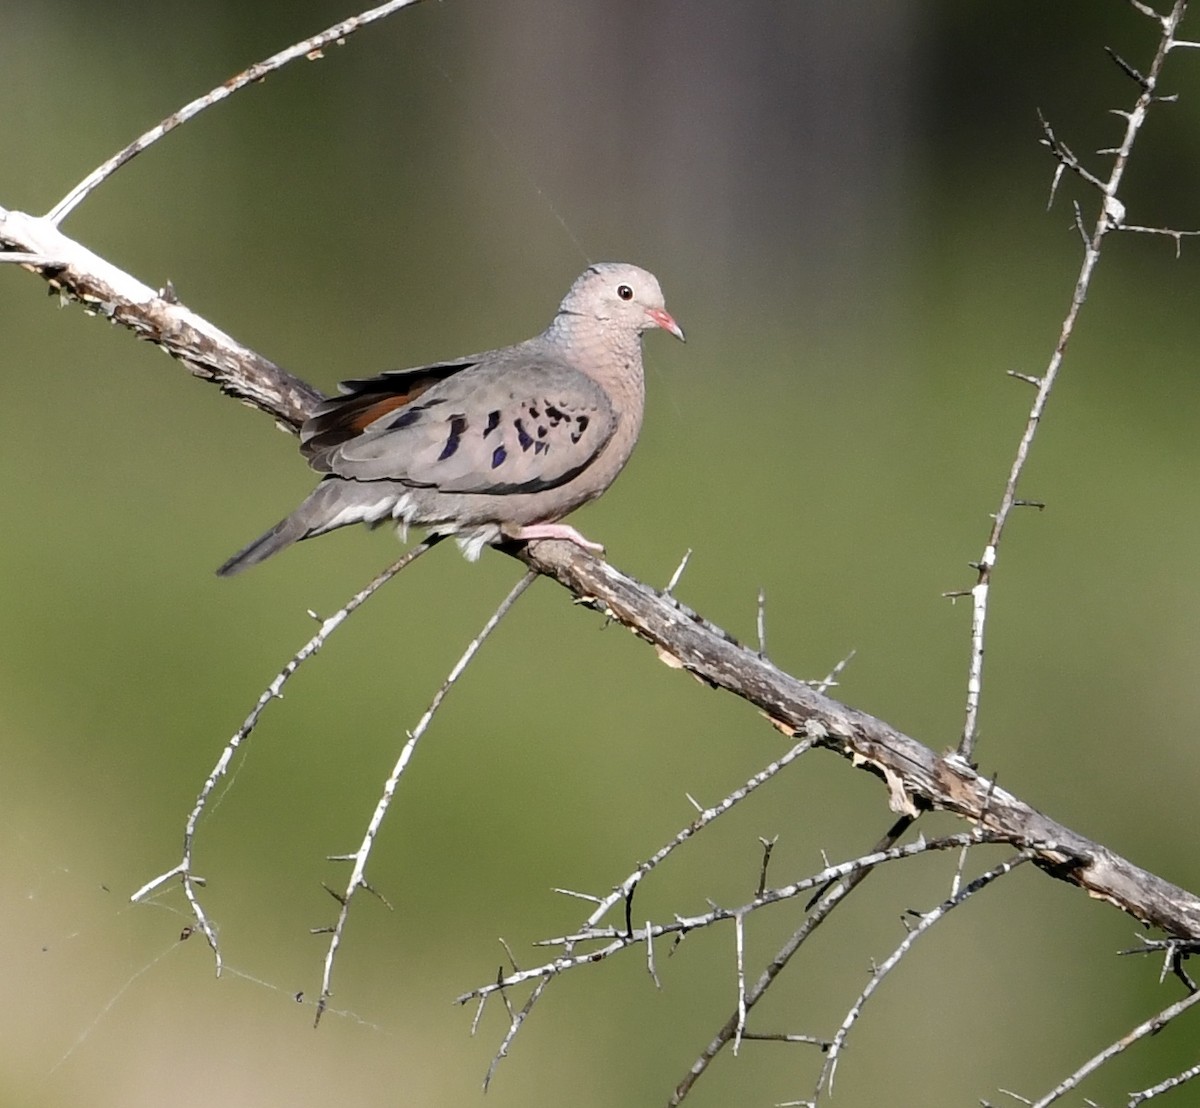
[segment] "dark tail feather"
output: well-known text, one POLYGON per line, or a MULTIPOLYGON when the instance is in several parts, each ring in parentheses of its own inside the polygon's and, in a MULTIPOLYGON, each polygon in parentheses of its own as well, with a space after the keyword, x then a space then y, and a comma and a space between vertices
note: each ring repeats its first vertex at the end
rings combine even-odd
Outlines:
POLYGON ((308 525, 300 518, 298 512, 280 521, 271 529, 234 555, 216 570, 216 574, 221 577, 230 577, 264 560, 310 534, 308 525))

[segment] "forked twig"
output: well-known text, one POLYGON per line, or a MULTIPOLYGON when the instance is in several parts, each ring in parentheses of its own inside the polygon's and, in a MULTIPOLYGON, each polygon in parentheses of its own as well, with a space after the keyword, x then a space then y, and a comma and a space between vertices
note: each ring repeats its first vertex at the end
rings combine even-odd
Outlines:
POLYGON ((216 930, 207 916, 195 892, 195 886, 203 886, 204 879, 194 874, 192 867, 197 825, 218 782, 225 776, 234 755, 251 733, 267 706, 274 700, 282 697, 283 686, 303 663, 318 652, 332 633, 360 606, 393 577, 440 541, 441 536, 433 535, 408 550, 402 557, 379 574, 334 614, 321 622, 320 628, 290 660, 266 688, 241 726, 226 745, 206 780, 185 823, 183 853, 178 864, 144 884, 129 899, 135 902, 144 900, 151 892, 178 876, 193 914, 214 953, 217 975, 221 973, 222 961, 216 930))
POLYGON ((359 889, 366 888, 365 871, 375 838, 390 806, 400 779, 409 763, 418 743, 427 730, 440 705, 482 645, 520 596, 539 575, 529 570, 518 581, 467 647, 447 676, 415 728, 411 731, 385 784, 358 850, 349 855, 336 856, 330 860, 353 862, 352 872, 344 890, 335 896, 340 906, 336 922, 332 927, 314 929, 314 933, 330 933, 330 940, 324 963, 321 991, 317 1004, 314 1025, 319 1023, 332 992, 332 973, 353 898, 359 889))

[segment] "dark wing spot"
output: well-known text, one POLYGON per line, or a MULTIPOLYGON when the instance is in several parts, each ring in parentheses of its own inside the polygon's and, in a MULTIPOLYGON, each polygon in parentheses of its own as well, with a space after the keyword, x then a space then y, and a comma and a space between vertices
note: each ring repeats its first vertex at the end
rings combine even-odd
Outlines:
POLYGON ((396 430, 411 426, 421 419, 422 412, 422 408, 409 408, 388 424, 387 430, 396 430))
POLYGON ((450 432, 442 451, 438 458, 439 461, 445 460, 452 456, 458 448, 462 436, 467 428, 467 418, 462 415, 455 415, 450 418, 450 432))
POLYGON ((540 414, 538 409, 532 405, 529 405, 528 412, 531 418, 535 420, 538 419, 540 414))
POLYGON ((496 469, 506 460, 506 449, 502 444, 494 450, 492 457, 491 468, 496 469))
POLYGON ((544 452, 548 452, 549 448, 549 444, 544 441, 536 441, 534 444, 535 456, 544 452))
POLYGON ((540 439, 545 437, 547 433, 547 429, 545 425, 539 425, 537 429, 537 437, 540 439))
POLYGON ((551 421, 552 425, 556 425, 565 418, 564 414, 558 409, 551 405, 546 405, 545 412, 547 418, 551 421))
POLYGON ((523 421, 519 418, 514 421, 514 426, 517 432, 518 438, 518 442, 522 450, 526 451, 533 445, 534 441, 524 428, 523 421))
POLYGON ((571 433, 571 442, 577 444, 585 433, 589 424, 589 417, 585 415, 580 415, 574 418, 578 429, 571 433))
POLYGON ((489 413, 486 425, 482 436, 485 438, 497 428, 501 420, 501 415, 500 411, 496 410, 489 413))

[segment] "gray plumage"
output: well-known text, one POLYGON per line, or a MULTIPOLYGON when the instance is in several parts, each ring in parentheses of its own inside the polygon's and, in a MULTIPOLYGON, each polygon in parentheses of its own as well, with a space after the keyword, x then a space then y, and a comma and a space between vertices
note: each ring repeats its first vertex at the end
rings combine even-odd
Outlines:
POLYGON ((640 432, 644 400, 641 335, 657 326, 683 339, 683 332, 666 310, 658 280, 647 271, 628 264, 600 263, 590 266, 571 287, 546 332, 517 345, 436 364, 341 383, 339 396, 323 401, 301 428, 301 452, 324 479, 295 511, 220 567, 218 575, 231 576, 294 543, 352 523, 395 521, 402 531, 410 525, 427 526, 433 534, 454 535, 469 558, 477 558, 484 545, 500 541, 560 537, 592 549, 603 549, 558 520, 605 491, 627 462, 640 432))

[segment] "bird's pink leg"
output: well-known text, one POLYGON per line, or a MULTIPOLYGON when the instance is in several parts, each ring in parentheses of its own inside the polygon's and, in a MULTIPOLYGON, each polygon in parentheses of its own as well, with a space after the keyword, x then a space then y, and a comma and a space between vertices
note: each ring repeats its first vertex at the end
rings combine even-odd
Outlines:
POLYGON ((573 527, 559 523, 539 523, 520 527, 509 533, 508 537, 520 541, 530 541, 542 539, 562 539, 573 543, 589 551, 600 553, 604 551, 603 545, 588 540, 573 527))

